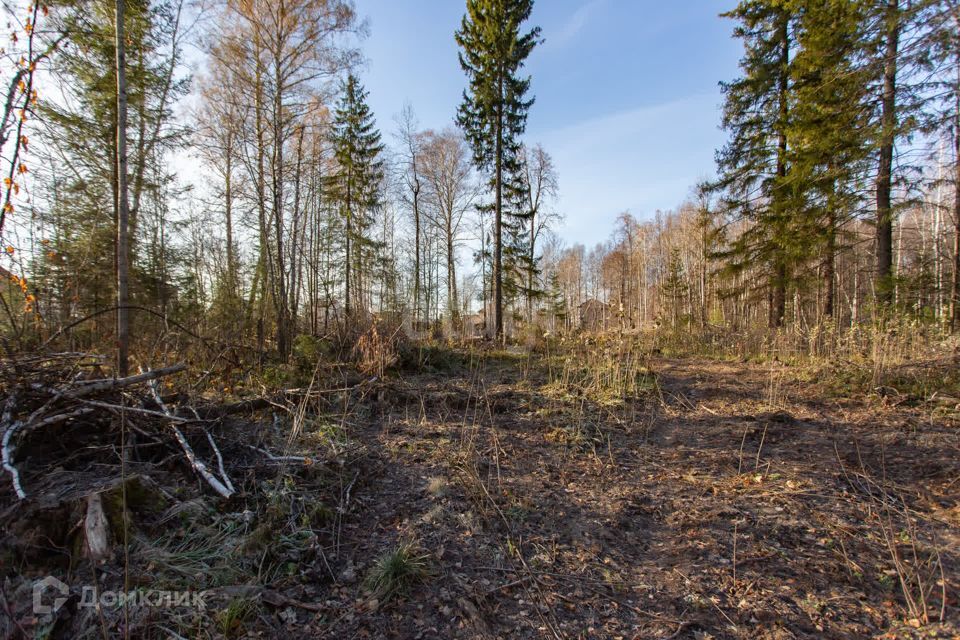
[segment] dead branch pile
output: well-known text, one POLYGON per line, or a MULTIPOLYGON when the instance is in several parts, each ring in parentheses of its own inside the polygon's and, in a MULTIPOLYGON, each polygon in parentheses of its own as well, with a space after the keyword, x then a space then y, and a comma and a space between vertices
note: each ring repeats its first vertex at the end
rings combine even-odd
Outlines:
POLYGON ((84 462, 102 464, 129 460, 138 447, 174 440, 195 472, 220 496, 228 499, 235 490, 225 470, 221 453, 212 435, 202 428, 204 421, 186 406, 173 410, 164 402, 159 390, 159 380, 187 369, 183 364, 145 371, 125 378, 102 378, 102 357, 79 353, 60 353, 7 360, 0 365, 0 386, 4 397, 0 425, 0 450, 3 468, 18 500, 25 500, 32 489, 24 476, 41 477, 46 469, 71 467, 80 472, 84 462), (206 462, 197 455, 184 430, 198 431, 213 454, 213 460, 206 462), (89 455, 99 449, 100 456, 89 455))

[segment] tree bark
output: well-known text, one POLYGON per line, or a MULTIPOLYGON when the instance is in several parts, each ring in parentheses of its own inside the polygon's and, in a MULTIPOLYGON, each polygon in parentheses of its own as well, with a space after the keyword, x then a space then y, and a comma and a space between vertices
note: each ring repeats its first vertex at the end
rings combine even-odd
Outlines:
POLYGON ((233 138, 233 130, 228 128, 225 147, 224 192, 226 246, 226 269, 228 297, 232 304, 238 294, 237 287, 237 273, 235 261, 233 239, 233 197, 232 180, 233 138))
POLYGON ((880 303, 885 305, 891 303, 893 288, 892 259, 893 221, 891 199, 892 181, 893 148, 895 139, 897 60, 900 31, 899 0, 887 0, 885 15, 886 40, 884 50, 883 84, 881 102, 881 140, 878 173, 876 184, 877 266, 877 296, 880 303))
POLYGON ((276 252, 275 307, 277 315, 276 337, 278 350, 282 359, 289 355, 290 327, 289 313, 290 313, 284 250, 284 163, 283 146, 285 142, 283 132, 283 101, 284 81, 279 59, 274 62, 273 139, 272 177, 273 181, 273 217, 276 252))
POLYGON ((494 233, 493 285, 494 307, 494 336, 497 341, 503 342, 505 337, 503 315, 502 274, 502 235, 503 139, 503 80, 502 76, 499 80, 499 102, 497 107, 495 153, 495 210, 494 233))
POLYGON ((950 312, 951 330, 955 332, 960 330, 960 55, 958 55, 957 74, 957 83, 955 87, 955 100, 954 149, 955 153, 954 218, 955 226, 953 248, 953 273, 950 300, 951 314, 950 312))
POLYGON ((126 137, 127 119, 127 91, 124 26, 124 0, 115 0, 115 32, 117 91, 117 205, 118 209, 117 222, 117 333, 117 375, 125 378, 129 371, 129 297, 128 232, 129 214, 128 201, 126 137))
POLYGON ((351 189, 352 175, 348 174, 345 204, 346 222, 345 245, 345 287, 344 320, 348 322, 351 312, 351 258, 352 216, 351 209, 352 205, 351 201, 352 197, 351 189))
MULTIPOLYGON (((786 130, 788 119, 788 71, 790 46, 788 16, 784 13, 781 19, 780 34, 781 52, 780 56, 781 70, 779 81, 779 109, 777 162, 776 171, 778 177, 777 192, 783 189, 787 172, 787 154, 788 144, 786 130)), ((788 241, 786 237, 775 239, 776 253, 774 260, 774 273, 769 322, 771 328, 779 328, 783 326, 786 312, 786 291, 788 275, 784 248, 781 243, 788 241)), ((775 193, 774 214, 782 220, 786 214, 783 199, 780 193, 775 193)), ((781 229, 779 233, 784 234, 785 230, 781 229)))
POLYGON ((823 279, 824 277, 825 291, 824 308, 823 313, 825 318, 833 319, 835 312, 835 304, 834 302, 836 294, 835 290, 836 268, 836 215, 832 208, 829 213, 827 234, 826 252, 823 279))

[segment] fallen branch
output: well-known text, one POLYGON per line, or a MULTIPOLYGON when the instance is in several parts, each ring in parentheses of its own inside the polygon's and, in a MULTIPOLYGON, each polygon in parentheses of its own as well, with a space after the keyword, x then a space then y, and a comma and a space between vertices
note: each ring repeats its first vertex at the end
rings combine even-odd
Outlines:
POLYGON ((312 459, 308 457, 288 455, 284 456, 277 456, 264 449, 250 445, 246 445, 247 447, 264 455, 272 462, 299 462, 305 464, 312 462, 312 459))
POLYGON ((212 474, 204 463, 198 459, 185 437, 177 426, 171 425, 174 434, 183 449, 185 454, 195 471, 220 495, 225 498, 230 498, 234 492, 212 474))
POLYGON ((212 448, 217 459, 219 472, 224 484, 232 493, 235 489, 225 470, 223 458, 219 449, 217 446, 213 437, 209 432, 205 432, 205 434, 211 447, 212 448))
MULTIPOLYGON (((230 498, 235 492, 229 484, 229 479, 224 483, 209 471, 205 463, 198 458, 187 440, 175 423, 184 420, 173 415, 161 398, 157 388, 155 380, 158 376, 145 379, 150 381, 150 388, 155 401, 165 415, 172 423, 171 428, 192 467, 218 494, 225 498, 230 498)), ((219 458, 219 451, 216 452, 219 458)))
POLYGON ((185 364, 180 363, 169 367, 143 372, 137 375, 115 379, 108 379, 79 385, 73 389, 62 393, 60 397, 72 398, 74 399, 101 392, 119 389, 144 382, 154 381, 159 378, 183 371, 187 368, 185 364))
POLYGON ((284 407, 280 403, 287 400, 341 393, 353 390, 374 382, 379 378, 375 377, 364 379, 352 385, 330 389, 320 389, 298 388, 282 390, 268 395, 236 402, 231 404, 194 408, 194 413, 200 418, 211 419, 233 414, 251 412, 274 407, 284 407))
POLYGON ((38 421, 32 420, 26 421, 20 430, 24 432, 30 431, 62 422, 89 414, 96 410, 92 407, 82 407, 69 412, 48 416, 38 421))
POLYGON ((153 410, 130 406, 126 406, 100 401, 79 399, 79 401, 87 405, 119 412, 129 412, 168 420, 178 423, 191 423, 196 421, 194 420, 176 416, 170 413, 164 413, 153 410))
POLYGON ((0 442, 0 448, 2 448, 2 466, 11 476, 13 487, 17 496, 21 500, 25 499, 26 495, 22 487, 20 480, 19 473, 13 465, 13 451, 12 438, 19 426, 20 422, 14 422, 12 418, 13 410, 16 405, 17 395, 16 391, 12 391, 6 402, 0 423, 5 427, 3 433, 2 442, 0 442))

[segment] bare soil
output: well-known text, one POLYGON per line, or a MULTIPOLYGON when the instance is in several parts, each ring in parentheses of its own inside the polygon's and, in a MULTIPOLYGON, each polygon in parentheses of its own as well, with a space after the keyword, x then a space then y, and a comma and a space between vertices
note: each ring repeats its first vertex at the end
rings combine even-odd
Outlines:
MULTIPOLYGON (((338 456, 318 459, 311 469, 266 472, 250 463, 241 497, 216 508, 240 524, 232 553, 247 558, 246 576, 222 577, 211 587, 210 612, 141 618, 134 637, 212 637, 461 638, 958 638, 957 570, 960 566, 960 423, 956 412, 921 400, 878 394, 836 395, 811 370, 774 363, 656 358, 648 364, 657 381, 642 396, 592 398, 550 379, 548 361, 537 356, 501 354, 468 358, 441 371, 389 379, 332 401, 329 410, 338 431, 338 456), (428 570, 411 585, 390 596, 370 592, 368 580, 378 558, 404 544, 412 545, 428 570), (261 489, 267 484, 296 505, 295 532, 263 530, 275 506, 261 489), (235 622, 223 613, 240 594, 256 603, 235 622), (264 548, 278 571, 263 576, 264 548)), ((3 627, 12 638, 24 628, 26 600, 9 579, 3 609, 22 623, 3 627)), ((318 442, 331 427, 306 422, 300 442, 318 442)), ((153 576, 161 570, 134 553, 129 570, 153 576)), ((17 564, 25 580, 41 569, 17 564)), ((221 517, 204 510, 208 529, 221 517)))
MULTIPOLYGON (((416 540, 432 557, 435 574, 402 600, 316 626, 339 637, 420 637, 700 638, 907 637, 955 637, 957 571, 960 546, 960 434, 956 418, 934 415, 927 406, 893 406, 878 397, 830 398, 807 374, 781 365, 687 359, 652 362, 660 388, 645 397, 600 405, 578 396, 558 397, 537 362, 489 360, 456 375, 415 377, 384 397, 362 438, 381 464, 358 498, 365 507, 346 528, 354 544, 349 555, 362 574, 365 563, 401 540, 416 540)), ((363 595, 348 589, 338 606, 348 607, 363 595)))

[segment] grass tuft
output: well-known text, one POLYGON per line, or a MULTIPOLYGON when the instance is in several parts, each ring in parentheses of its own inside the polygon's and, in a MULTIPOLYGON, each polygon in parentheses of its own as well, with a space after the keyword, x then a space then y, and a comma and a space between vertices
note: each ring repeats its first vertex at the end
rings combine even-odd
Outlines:
POLYGON ((245 598, 236 598, 229 603, 226 608, 220 611, 216 617, 217 626, 219 631, 224 637, 229 638, 239 637, 245 633, 245 623, 256 615, 257 605, 253 600, 245 598))
POLYGON ((365 585, 376 597, 387 600, 393 597, 403 595, 411 586, 424 580, 429 573, 428 555, 424 553, 414 543, 404 543, 396 548, 381 555, 374 563, 365 580, 365 585))

